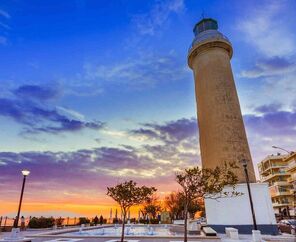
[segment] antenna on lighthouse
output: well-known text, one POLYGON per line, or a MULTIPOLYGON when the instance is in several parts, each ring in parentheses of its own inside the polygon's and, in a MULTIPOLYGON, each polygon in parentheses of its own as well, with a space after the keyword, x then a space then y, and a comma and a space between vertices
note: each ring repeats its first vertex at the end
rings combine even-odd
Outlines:
POLYGON ((205 17, 205 13, 204 8, 202 11, 201 18, 204 19, 205 17))

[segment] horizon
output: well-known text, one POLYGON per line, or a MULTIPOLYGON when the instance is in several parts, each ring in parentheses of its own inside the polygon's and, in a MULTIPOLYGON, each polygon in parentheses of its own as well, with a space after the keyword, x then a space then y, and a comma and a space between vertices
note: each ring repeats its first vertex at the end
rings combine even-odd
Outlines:
POLYGON ((231 63, 256 174, 258 180, 258 163, 268 155, 284 152, 272 148, 273 144, 295 152, 296 116, 296 61, 296 35, 293 31, 293 24, 296 19, 296 3, 292 1, 269 2, 245 1, 197 1, 191 0, 135 1, 102 1, 88 0, 39 2, 35 0, 25 1, 13 1, 3 0, 0 5, 0 53, 4 60, 0 66, 0 137, 0 204, 0 216, 15 216, 22 182, 21 169, 29 169, 31 173, 27 180, 22 209, 22 216, 93 216, 100 211, 107 215, 111 208, 117 205, 106 195, 107 187, 132 178, 140 184, 156 186, 160 198, 180 188, 174 180, 174 173, 187 167, 200 165, 200 157, 193 74, 187 65, 187 51, 194 37, 193 27, 201 19, 202 13, 218 21, 218 30, 226 36, 232 44, 234 52, 231 63))

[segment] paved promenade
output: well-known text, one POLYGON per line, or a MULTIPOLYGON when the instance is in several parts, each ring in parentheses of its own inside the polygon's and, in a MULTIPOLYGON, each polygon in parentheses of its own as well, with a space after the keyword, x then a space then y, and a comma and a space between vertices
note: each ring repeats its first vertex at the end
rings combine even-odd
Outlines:
MULTIPOLYGON (((33 235, 39 234, 44 232, 48 232, 48 230, 44 230, 32 231, 28 230, 28 231, 21 232, 23 237, 30 238, 32 242, 89 242, 109 242, 114 241, 115 238, 68 238, 46 237, 30 237, 33 235)), ((200 238, 190 239, 187 241, 198 242, 252 242, 252 235, 240 235, 238 240, 233 240, 226 238, 225 234, 219 234, 217 238, 213 239, 209 237, 210 238, 200 238)), ((296 237, 289 234, 282 234, 284 235, 274 236, 263 235, 264 241, 269 242, 296 242, 296 237)), ((178 238, 133 238, 128 241, 135 242, 162 242, 160 241, 167 242, 182 242, 182 239, 178 238)), ((9 236, 11 234, 3 231, 0 235, 0 239, 2 239, 9 236)))

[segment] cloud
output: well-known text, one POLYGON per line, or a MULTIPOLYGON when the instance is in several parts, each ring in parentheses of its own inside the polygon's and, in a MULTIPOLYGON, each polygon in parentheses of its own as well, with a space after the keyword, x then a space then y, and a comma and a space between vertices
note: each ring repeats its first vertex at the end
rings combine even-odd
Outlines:
POLYGON ((15 90, 13 92, 15 95, 25 99, 34 99, 42 101, 43 100, 49 100, 57 98, 60 95, 59 90, 57 87, 50 87, 34 85, 24 85, 19 87, 15 90))
POLYGON ((183 11, 185 7, 184 0, 172 0, 170 1, 158 1, 151 9, 148 13, 135 15, 132 20, 133 24, 135 25, 137 29, 139 34, 144 35, 154 35, 163 25, 163 24, 167 22, 169 17, 172 13, 179 13, 183 11))
POLYGON ((0 16, 5 17, 3 18, 9 19, 10 17, 11 16, 7 13, 9 12, 3 11, 5 10, 0 9, 0 16))
POLYGON ((242 77, 251 78, 266 77, 278 75, 283 75, 291 73, 295 71, 296 71, 296 64, 294 60, 293 61, 282 57, 275 56, 275 57, 268 58, 259 60, 252 69, 245 71, 241 71, 243 72, 239 75, 242 77))
POLYGON ((142 137, 146 137, 146 141, 150 140, 155 142, 155 144, 145 144, 142 148, 143 152, 149 153, 152 158, 159 161, 160 163, 173 164, 175 167, 171 169, 178 169, 178 167, 185 167, 197 165, 199 164, 198 135, 197 130, 197 122, 195 118, 182 118, 184 119, 175 120, 163 124, 147 123, 142 125, 145 127, 135 130, 131 130, 130 134, 142 137))
POLYGON ((152 139, 157 139, 162 141, 165 143, 177 143, 187 139, 188 138, 192 137, 196 137, 197 131, 197 123, 195 118, 187 119, 185 118, 174 121, 168 122, 164 124, 148 123, 143 124, 144 128, 139 129, 130 131, 131 133, 135 135, 139 135, 148 137, 152 139))
POLYGON ((167 82, 181 80, 187 77, 188 71, 177 59, 177 57, 171 54, 165 56, 161 56, 150 53, 147 50, 146 52, 137 54, 139 56, 132 59, 127 59, 119 63, 116 63, 108 66, 106 65, 97 65, 87 64, 84 66, 86 79, 94 80, 98 79, 138 89, 149 87, 153 87, 155 85, 160 82, 167 82))
POLYGON ((255 49, 269 57, 276 56, 284 56, 289 55, 293 52, 295 52, 295 40, 293 32, 291 32, 287 24, 291 21, 286 13, 287 8, 289 8, 287 1, 266 1, 265 4, 261 4, 260 8, 252 8, 251 12, 248 11, 247 16, 238 22, 237 28, 244 34, 244 40, 246 41, 255 47, 255 49))
MULTIPOLYGON (((4 21, 8 21, 6 20, 10 19, 10 15, 5 11, 1 9, 0 10, 0 29, 3 28, 6 30, 10 30, 10 28, 6 23, 2 22, 1 18, 2 16, 2 20, 4 17, 4 21)), ((0 45, 7 45, 8 41, 7 37, 2 35, 0 37, 0 45)))
POLYGON ((252 79, 256 79, 256 89, 262 94, 253 98, 261 103, 279 103, 283 105, 286 110, 290 109, 295 99, 294 95, 296 90, 296 84, 295 80, 296 72, 296 64, 295 60, 296 52, 296 35, 291 29, 294 16, 290 14, 288 1, 263 1, 259 8, 248 11, 244 17, 240 17, 236 28, 243 33, 242 38, 248 43, 250 48, 253 48, 258 59, 254 61, 254 65, 244 70, 240 73, 240 77, 252 79))
POLYGON ((255 111, 260 113, 263 114, 271 113, 276 112, 282 107, 282 105, 278 103, 271 103, 273 104, 259 106, 255 108, 255 111))
POLYGON ((0 36, 0 45, 6 45, 7 43, 7 38, 3 36, 0 36))
MULTIPOLYGON (((41 200, 50 201, 55 200, 68 199, 62 194, 67 193, 80 193, 87 192, 93 196, 97 197, 104 194, 107 186, 113 185, 120 180, 133 179, 141 183, 148 183, 157 186, 161 191, 166 192, 171 190, 175 172, 180 169, 198 164, 198 156, 196 152, 198 144, 196 132, 196 120, 192 119, 182 119, 160 124, 145 124, 143 128, 147 127, 158 134, 157 138, 162 144, 133 146, 129 145, 123 145, 119 147, 99 147, 91 149, 83 149, 70 152, 52 152, 48 151, 40 152, 0 152, 0 168, 3 173, 0 178, 7 189, 1 189, 0 197, 6 193, 5 200, 15 196, 14 190, 18 189, 15 179, 18 175, 17 172, 25 168, 31 170, 30 179, 30 193, 39 195, 34 197, 34 202, 41 200), (192 152, 192 147, 194 147, 195 152, 192 152), (191 133, 188 131, 192 129, 191 133)), ((131 131, 129 135, 134 135, 138 132, 131 131)), ((150 140, 150 134, 146 137, 150 140)))
MULTIPOLYGON (((18 187, 15 183, 17 172, 25 168, 31 170, 29 192, 39 196, 30 196, 34 202, 42 200, 47 201, 64 202, 67 198, 66 194, 78 194, 76 198, 87 197, 91 194, 91 199, 100 199, 105 193, 106 187, 127 179, 133 179, 138 182, 157 186, 160 192, 167 192, 175 189, 173 184, 175 172, 186 167, 200 165, 199 158, 197 123, 196 118, 184 118, 163 123, 142 123, 138 129, 126 131, 127 136, 144 136, 151 143, 146 142, 137 146, 124 144, 118 147, 108 147, 104 146, 91 149, 84 149, 68 152, 0 152, 0 168, 3 174, 0 178, 4 188, 0 190, 0 196, 8 200, 14 198, 18 187)), ((272 151, 271 146, 279 143, 292 151, 295 144, 295 130, 296 111, 282 111, 279 104, 272 105, 257 107, 258 114, 244 116, 247 131, 254 161, 257 162, 272 151)))
POLYGON ((61 113, 64 114, 64 115, 72 117, 74 119, 81 120, 85 120, 85 116, 82 114, 74 110, 67 108, 59 106, 56 106, 56 108, 60 114, 61 113))
POLYGON ((267 136, 271 137, 276 136, 287 136, 296 135, 296 112, 292 111, 285 111, 277 110, 270 108, 265 109, 263 115, 245 115, 244 117, 247 127, 258 134, 266 137, 267 136))
POLYGON ((14 98, 0 98, 0 116, 3 116, 11 118, 18 123, 22 124, 23 128, 22 134, 25 135, 30 134, 45 133, 58 134, 62 132, 72 132, 79 131, 83 129, 93 129, 98 130, 104 128, 104 123, 100 121, 85 121, 81 119, 78 119, 78 113, 73 110, 71 110, 61 107, 56 107, 49 105, 48 100, 58 97, 60 91, 58 89, 50 88, 43 86, 36 86, 24 85, 12 91, 15 96, 14 98))
POLYGON ((272 103, 274 104, 264 105, 256 108, 257 114, 253 114, 245 115, 244 119, 249 142, 254 164, 255 164, 255 170, 257 173, 256 164, 262 160, 268 155, 272 154, 276 152, 272 147, 274 145, 283 147, 289 150, 296 150, 295 144, 296 126, 296 109, 290 111, 286 111, 282 110, 282 106, 278 103, 272 103))

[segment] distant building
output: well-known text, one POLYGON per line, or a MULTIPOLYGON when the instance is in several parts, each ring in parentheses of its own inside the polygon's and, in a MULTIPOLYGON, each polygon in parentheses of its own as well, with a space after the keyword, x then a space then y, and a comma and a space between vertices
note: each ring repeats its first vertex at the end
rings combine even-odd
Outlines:
POLYGON ((294 215, 296 215, 296 154, 295 152, 285 158, 285 160, 288 164, 287 171, 288 172, 290 173, 290 177, 288 178, 288 182, 292 185, 292 189, 290 191, 293 197, 293 205, 294 215))
MULTIPOLYGON (((273 207, 276 215, 280 217, 283 216, 290 216, 295 214, 294 207, 294 196, 293 192, 294 192, 293 186, 291 183, 291 176, 289 162, 293 163, 289 155, 284 155, 279 154, 275 155, 270 155, 268 156, 258 164, 259 173, 261 182, 265 182, 269 184, 269 191, 271 196, 272 202, 273 207)), ((296 179, 296 173, 293 178, 296 179)))

